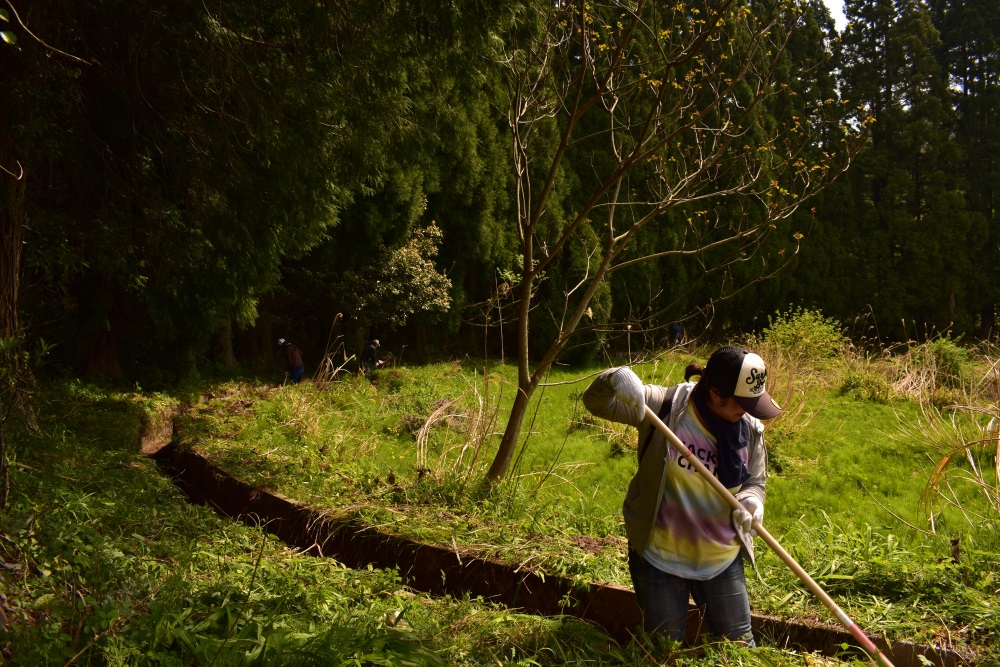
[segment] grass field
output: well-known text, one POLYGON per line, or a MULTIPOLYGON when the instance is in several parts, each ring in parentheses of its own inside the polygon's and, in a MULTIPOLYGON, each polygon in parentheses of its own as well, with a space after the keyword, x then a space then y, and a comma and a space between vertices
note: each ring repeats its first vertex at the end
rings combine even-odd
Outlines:
MULTIPOLYGON (((5 615, 0 643, 18 664, 150 664, 524 664, 823 664, 779 649, 749 651, 726 643, 683 652, 642 642, 621 647, 580 621, 527 617, 472 600, 430 599, 408 592, 393 572, 347 570, 326 560, 301 557, 255 530, 222 521, 204 508, 191 506, 136 448, 139 423, 170 405, 187 405, 178 433, 181 445, 194 448, 245 481, 396 533, 465 550, 543 572, 628 585, 620 504, 634 465, 635 432, 586 416, 578 399, 598 367, 554 369, 526 424, 528 438, 509 480, 488 494, 479 487, 511 397, 512 368, 469 361, 382 370, 372 381, 354 376, 281 388, 246 379, 206 382, 169 395, 114 391, 76 383, 53 384, 37 394, 38 428, 18 430, 11 510, 0 518, 0 553, 5 615), (576 546, 578 535, 603 538, 606 547, 596 554, 576 546)), ((921 498, 937 461, 980 429, 991 408, 976 382, 926 383, 912 364, 848 356, 816 359, 771 349, 773 390, 788 410, 766 433, 772 460, 765 525, 869 634, 923 642, 947 642, 986 664, 998 664, 1000 555, 992 446, 974 450, 980 459, 952 458, 933 515, 921 498), (985 411, 977 416, 944 407, 975 402, 985 411)), ((827 613, 772 554, 760 553, 758 575, 748 577, 754 611, 827 622, 827 613)), ((679 354, 634 367, 647 382, 676 383, 692 355, 679 354)), ((981 358, 967 361, 971 378, 981 371, 981 358)))
MULTIPOLYGON (((232 384, 192 413, 181 430, 183 441, 250 482, 308 502, 337 514, 359 516, 384 529, 440 544, 456 543, 469 550, 546 572, 628 585, 620 504, 634 465, 634 431, 587 418, 577 398, 597 368, 554 370, 529 419, 528 444, 517 459, 512 480, 487 498, 477 492, 492 440, 502 425, 506 396, 499 390, 514 374, 510 368, 483 369, 482 364, 468 363, 383 370, 373 382, 353 376, 329 385, 264 389, 232 384), (607 538, 609 546, 596 555, 574 545, 574 536, 607 538), (477 442, 478 422, 490 422, 482 443, 477 442), (263 393, 245 409, 247 393, 263 393)), ((958 638, 977 646, 1000 628, 993 606, 999 581, 995 515, 971 522, 958 508, 938 505, 932 536, 927 505, 920 500, 942 445, 919 427, 926 417, 918 402, 899 395, 892 401, 869 401, 837 384, 817 385, 806 375, 800 390, 789 393, 795 408, 774 430, 766 524, 864 628, 894 638, 930 642, 958 638), (957 540, 961 558, 953 563, 953 540, 957 540)), ((773 614, 826 620, 827 614, 773 555, 764 554, 750 591, 755 609, 773 614)), ((676 382, 689 357, 682 357, 635 367, 647 382, 676 382)), ((979 506, 976 486, 952 487, 966 512, 979 506)))
MULTIPOLYGON (((52 386, 39 393, 38 433, 21 433, 12 472, 13 504, 0 518, 0 603, 0 649, 5 663, 21 665, 390 665, 394 666, 445 665, 642 665, 668 658, 671 648, 639 644, 620 647, 589 625, 569 618, 548 619, 515 613, 475 599, 429 598, 410 592, 392 570, 348 570, 333 560, 298 555, 261 531, 222 519, 206 508, 188 503, 172 483, 136 451, 139 422, 150 410, 169 402, 160 396, 155 400, 74 383, 52 386)), ((717 645, 694 654, 678 653, 679 664, 707 666, 746 652, 734 645, 717 645)))

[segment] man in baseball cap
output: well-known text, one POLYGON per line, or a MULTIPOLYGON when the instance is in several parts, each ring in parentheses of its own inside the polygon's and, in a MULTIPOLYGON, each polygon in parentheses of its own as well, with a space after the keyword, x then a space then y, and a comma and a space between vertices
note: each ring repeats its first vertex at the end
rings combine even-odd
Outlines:
POLYGON ((629 545, 628 565, 646 632, 658 632, 678 641, 684 640, 690 597, 706 610, 703 617, 711 634, 755 645, 743 559, 753 563, 753 537, 756 527, 763 524, 767 462, 763 420, 777 417, 782 411, 767 391, 767 370, 762 357, 742 347, 726 346, 714 351, 704 367, 692 362, 685 370, 683 383, 668 387, 645 383, 628 367, 610 368, 597 376, 582 396, 584 406, 598 417, 638 427, 637 466, 623 504, 623 518, 629 545), (740 509, 732 508, 690 462, 689 456, 697 456, 709 471, 740 502, 740 509), (653 410, 689 449, 686 456, 668 444, 662 435, 647 422, 646 413, 653 410))
POLYGON ((364 375, 369 375, 382 364, 377 358, 377 350, 380 346, 379 339, 372 339, 370 343, 363 349, 360 359, 360 369, 364 375))
POLYGON ((782 410, 766 390, 767 371, 763 359, 758 355, 740 347, 724 346, 715 351, 708 360, 702 376, 707 385, 718 389, 720 396, 731 396, 742 409, 752 416, 762 420, 773 418, 781 414, 782 410))

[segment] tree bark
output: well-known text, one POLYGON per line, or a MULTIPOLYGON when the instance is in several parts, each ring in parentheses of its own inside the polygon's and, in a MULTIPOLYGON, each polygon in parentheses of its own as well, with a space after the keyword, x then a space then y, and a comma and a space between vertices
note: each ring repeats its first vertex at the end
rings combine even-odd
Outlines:
MULTIPOLYGON (((25 177, 18 180, 8 177, 4 177, 7 194, 7 204, 0 227, 0 252, 2 256, 0 263, 0 337, 8 337, 16 335, 20 329, 18 304, 21 270, 21 262, 24 237, 24 223, 25 177)), ((1 151, 0 161, 9 163, 8 151, 1 151)))
POLYGON ((508 471, 520 434, 521 428, 525 418, 532 394, 537 386, 537 382, 530 382, 525 386, 519 386, 498 451, 486 476, 486 483, 491 486, 502 480, 508 471))
POLYGON ((234 352, 233 343, 232 327, 231 322, 225 321, 213 334, 211 345, 212 354, 213 358, 227 368, 233 368, 239 365, 234 352))
POLYGON ((996 315, 996 306, 992 302, 982 307, 980 315, 981 320, 980 325, 979 337, 984 340, 988 340, 992 334, 996 315))
MULTIPOLYGON (((25 212, 25 178, 21 173, 19 178, 2 175, 7 193, 7 205, 0 221, 0 338, 11 338, 21 335, 19 316, 19 295, 25 212)), ((16 408, 22 397, 22 382, 29 369, 21 367, 21 356, 16 348, 11 347, 0 361, 7 367, 2 372, 3 387, 0 396, 0 479, 0 509, 6 510, 9 498, 9 475, 6 436, 6 424, 12 410, 16 408)), ((9 142, 4 141, 4 147, 0 152, 0 164, 11 164, 12 152, 9 148, 9 142)))
POLYGON ((4 429, 0 426, 0 510, 6 510, 9 499, 10 483, 8 458, 6 455, 6 441, 4 433, 4 429))
POLYGON ((529 232, 524 247, 524 256, 518 306, 517 327, 517 346, 518 392, 497 453, 486 476, 487 485, 492 485, 504 478, 509 467, 520 433, 522 423, 529 402, 540 376, 537 369, 534 375, 530 374, 529 361, 529 325, 533 280, 531 276, 532 262, 532 250, 529 232))
POLYGON ((124 378, 117 354, 117 338, 111 329, 104 331, 100 331, 95 335, 88 358, 85 375, 88 379, 103 378, 114 380, 120 380, 124 378))

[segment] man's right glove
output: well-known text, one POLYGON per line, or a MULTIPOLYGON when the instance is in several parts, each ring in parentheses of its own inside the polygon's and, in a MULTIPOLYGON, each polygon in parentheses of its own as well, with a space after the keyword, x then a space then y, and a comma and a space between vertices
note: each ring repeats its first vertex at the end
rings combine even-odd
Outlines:
POLYGON ((739 500, 744 509, 737 510, 733 510, 732 515, 733 521, 743 532, 752 536, 757 536, 756 531, 752 529, 752 521, 762 522, 764 510, 763 504, 755 495, 748 495, 739 500))
POLYGON ((645 419, 645 393, 642 381, 628 366, 622 366, 615 371, 608 380, 615 393, 615 398, 620 405, 628 411, 631 423, 638 424, 645 419))

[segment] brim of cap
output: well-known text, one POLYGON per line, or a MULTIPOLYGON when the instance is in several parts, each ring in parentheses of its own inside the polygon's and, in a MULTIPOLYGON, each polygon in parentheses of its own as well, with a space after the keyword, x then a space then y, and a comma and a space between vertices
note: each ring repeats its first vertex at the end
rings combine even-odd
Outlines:
POLYGON ((734 397, 737 402, 747 413, 756 418, 761 420, 770 419, 780 415, 783 411, 767 392, 757 397, 734 397))

